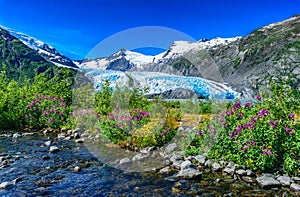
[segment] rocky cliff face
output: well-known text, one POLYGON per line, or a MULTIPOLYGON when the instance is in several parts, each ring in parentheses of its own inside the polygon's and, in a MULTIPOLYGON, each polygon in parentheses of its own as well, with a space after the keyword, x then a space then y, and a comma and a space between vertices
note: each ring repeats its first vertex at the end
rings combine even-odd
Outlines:
MULTIPOLYGON (((223 80, 240 91, 244 91, 256 85, 263 85, 267 79, 267 75, 284 75, 297 75, 296 77, 300 80, 299 76, 300 62, 300 15, 295 16, 282 22, 272 24, 256 30, 249 35, 226 46, 220 46, 219 48, 209 51, 219 69, 222 76, 223 80)), ((213 65, 207 65, 208 68, 213 65)))

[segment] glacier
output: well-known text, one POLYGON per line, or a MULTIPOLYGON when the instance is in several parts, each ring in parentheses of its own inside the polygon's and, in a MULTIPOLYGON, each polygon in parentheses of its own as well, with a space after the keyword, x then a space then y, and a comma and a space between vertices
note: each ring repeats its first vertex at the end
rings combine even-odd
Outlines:
POLYGON ((224 84, 205 79, 198 77, 193 77, 173 75, 164 73, 154 72, 127 72, 112 70, 105 70, 93 68, 81 68, 87 77, 92 80, 94 85, 97 90, 101 90, 102 85, 105 80, 109 80, 112 88, 114 91, 118 85, 118 87, 139 88, 148 88, 146 95, 158 95, 165 92, 184 89, 191 91, 203 98, 228 99, 233 99, 238 98, 240 94, 224 84), (128 85, 130 80, 133 84, 128 85))

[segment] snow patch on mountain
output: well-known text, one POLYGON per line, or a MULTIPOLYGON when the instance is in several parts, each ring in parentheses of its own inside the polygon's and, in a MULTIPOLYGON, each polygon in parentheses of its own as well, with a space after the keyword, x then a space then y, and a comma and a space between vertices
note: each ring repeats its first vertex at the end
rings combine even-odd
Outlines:
POLYGON ((13 36, 17 38, 23 43, 30 48, 38 52, 43 58, 52 63, 58 66, 77 68, 77 67, 73 62, 72 60, 61 54, 53 47, 37 39, 20 32, 15 31, 11 29, 1 26, 0 27, 6 30, 13 36))

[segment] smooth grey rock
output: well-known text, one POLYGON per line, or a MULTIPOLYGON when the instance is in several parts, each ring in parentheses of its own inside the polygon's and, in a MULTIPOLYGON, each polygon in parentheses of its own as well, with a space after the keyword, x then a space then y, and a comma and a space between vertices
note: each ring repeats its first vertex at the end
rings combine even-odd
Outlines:
POLYGON ((13 184, 10 182, 2 182, 0 185, 0 189, 5 189, 9 186, 13 184))
POLYGON ((33 136, 35 134, 33 133, 23 133, 22 136, 33 136))
POLYGON ((185 161, 181 163, 180 169, 183 170, 194 167, 194 165, 189 161, 185 161))
POLYGON ((68 136, 63 139, 63 140, 67 141, 71 140, 71 136, 68 136))
POLYGON ((172 166, 176 168, 177 169, 181 169, 181 164, 185 161, 183 160, 176 160, 172 162, 172 166))
POLYGON ((243 176, 247 175, 247 171, 242 169, 238 169, 240 170, 236 170, 236 174, 241 175, 239 176, 243 176))
POLYGON ((53 153, 59 151, 59 148, 56 146, 50 146, 50 153, 53 153))
POLYGON ((300 177, 292 177, 293 180, 297 182, 300 182, 300 177))
POLYGON ((247 169, 249 170, 246 170, 246 175, 251 177, 255 177, 255 173, 251 170, 247 169))
POLYGON ((230 175, 233 175, 234 173, 234 169, 229 167, 225 167, 223 171, 224 172, 230 175))
POLYGON ((248 183, 254 183, 255 181, 256 180, 252 177, 247 176, 243 176, 242 179, 243 180, 248 183))
POLYGON ((199 163, 199 164, 204 165, 206 161, 206 157, 202 155, 198 155, 194 157, 199 163))
POLYGON ((60 132, 57 136, 57 139, 64 139, 66 137, 65 134, 61 133, 60 132))
POLYGON ((149 157, 149 153, 148 155, 144 155, 140 153, 136 155, 132 158, 133 163, 134 162, 136 162, 141 161, 146 158, 149 157))
POLYGON ((233 162, 229 162, 227 166, 229 168, 233 168, 231 169, 235 170, 236 166, 233 162))
POLYGON ((168 166, 167 166, 163 168, 159 171, 159 173, 164 174, 170 173, 171 172, 171 168, 168 166))
POLYGON ((211 166, 213 171, 219 171, 221 169, 221 165, 217 162, 214 162, 214 164, 213 162, 211 166))
POLYGON ((204 166, 205 165, 207 167, 211 167, 211 166, 213 162, 209 159, 205 162, 204 166))
POLYGON ((148 154, 149 153, 148 148, 145 148, 140 151, 142 154, 148 154))
POLYGON ((50 146, 51 145, 51 141, 46 141, 45 144, 46 146, 50 146))
POLYGON ((70 135, 72 134, 72 130, 67 130, 67 134, 70 135))
POLYGON ((300 190, 300 185, 295 183, 293 183, 290 185, 290 189, 293 191, 299 192, 300 190))
POLYGON ((128 158, 124 158, 120 160, 120 165, 128 163, 130 163, 132 161, 128 158))
POLYGON ((73 170, 74 172, 78 172, 82 169, 78 166, 75 166, 73 170))
POLYGON ((72 132, 72 134, 81 132, 81 129, 79 128, 75 128, 72 132))
POLYGON ((173 154, 172 154, 170 158, 170 161, 173 162, 179 160, 183 160, 183 157, 181 155, 173 154))
POLYGON ((73 133, 73 137, 76 139, 79 139, 81 137, 79 133, 75 133, 74 135, 73 133))
POLYGON ((180 173, 177 173, 176 177, 180 178, 189 179, 196 179, 201 177, 202 173, 200 171, 193 168, 187 168, 189 169, 185 169, 178 172, 180 173))
POLYGON ((264 174, 263 176, 256 178, 256 180, 260 186, 264 189, 268 189, 278 187, 282 186, 281 185, 279 181, 275 180, 275 176, 270 174, 264 174))
POLYGON ((293 181, 289 176, 283 175, 285 176, 280 176, 276 179, 284 186, 290 186, 290 185, 293 181))
POLYGON ((78 138, 80 139, 76 139, 75 142, 78 143, 83 143, 85 141, 84 138, 78 138))
POLYGON ((52 132, 50 129, 45 129, 44 131, 43 129, 43 134, 48 134, 52 132))
POLYGON ((18 133, 14 133, 13 136, 13 138, 18 138, 22 136, 18 133))
POLYGON ((165 147, 165 151, 166 153, 170 153, 174 152, 177 148, 177 144, 176 143, 172 143, 170 144, 165 147))

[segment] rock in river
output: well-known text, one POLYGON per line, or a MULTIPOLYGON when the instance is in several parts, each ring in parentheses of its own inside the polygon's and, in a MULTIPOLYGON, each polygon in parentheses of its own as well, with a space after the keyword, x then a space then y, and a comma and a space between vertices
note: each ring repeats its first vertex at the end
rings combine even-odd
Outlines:
POLYGON ((50 146, 50 153, 53 153, 59 151, 59 148, 56 146, 50 146))

